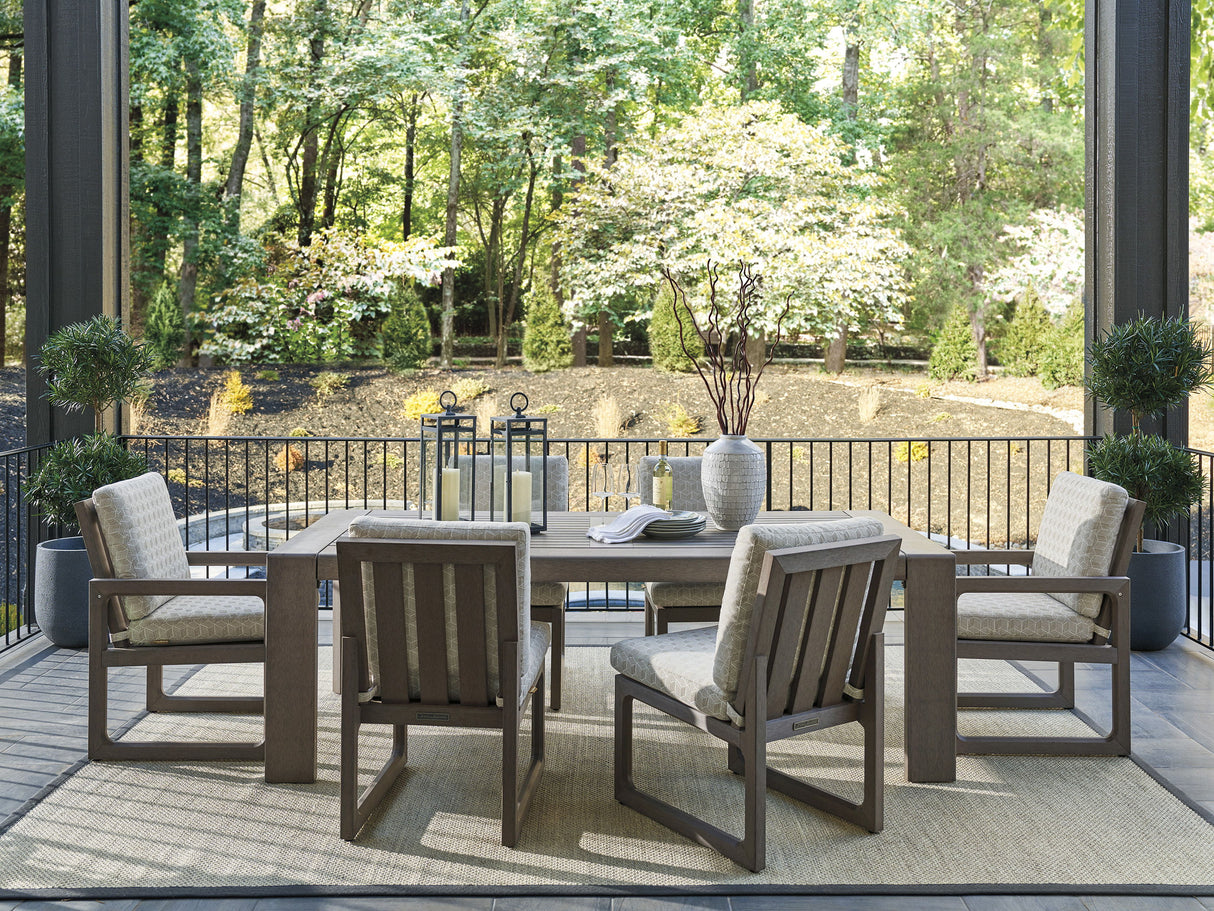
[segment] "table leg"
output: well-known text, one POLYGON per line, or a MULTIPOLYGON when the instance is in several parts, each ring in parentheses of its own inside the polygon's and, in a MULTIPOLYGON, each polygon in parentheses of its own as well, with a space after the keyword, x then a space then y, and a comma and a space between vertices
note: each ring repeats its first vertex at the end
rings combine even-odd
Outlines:
POLYGON ((907 559, 905 590, 905 744, 908 779, 913 782, 947 782, 956 780, 956 696, 957 692, 955 562, 952 555, 945 552, 938 554, 919 554, 907 559))
POLYGON ((267 782, 314 782, 317 773, 318 594, 316 555, 281 554, 271 551, 267 558, 267 585, 265 687, 265 778, 267 782))

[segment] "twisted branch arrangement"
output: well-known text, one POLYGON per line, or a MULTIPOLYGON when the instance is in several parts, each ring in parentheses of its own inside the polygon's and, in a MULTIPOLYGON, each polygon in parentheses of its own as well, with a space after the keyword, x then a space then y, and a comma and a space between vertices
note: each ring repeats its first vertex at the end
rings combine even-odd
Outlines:
POLYGON ((720 269, 709 260, 707 264, 709 283, 709 304, 703 329, 686 301, 686 294, 667 267, 661 273, 672 289, 674 314, 678 325, 680 345, 695 366, 715 406, 717 422, 723 434, 745 434, 750 414, 754 404, 756 388, 764 369, 774 356, 775 346, 780 342, 783 319, 789 314, 791 294, 786 300, 777 320, 776 331, 770 354, 755 369, 750 360, 746 345, 761 299, 762 278, 746 263, 740 263, 738 270, 738 289, 732 310, 726 310, 718 300, 717 291, 720 269), (709 373, 687 349, 683 313, 689 318, 691 327, 702 340, 709 373))

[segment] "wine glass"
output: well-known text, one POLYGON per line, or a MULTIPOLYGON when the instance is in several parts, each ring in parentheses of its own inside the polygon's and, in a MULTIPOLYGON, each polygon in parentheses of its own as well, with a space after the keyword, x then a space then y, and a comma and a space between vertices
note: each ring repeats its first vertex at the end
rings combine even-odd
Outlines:
POLYGON ((612 476, 610 467, 607 462, 595 462, 590 467, 590 483, 592 496, 598 497, 603 501, 600 511, 609 512, 609 499, 616 493, 611 489, 612 483, 612 476))
POLYGON ((636 472, 631 464, 624 462, 618 467, 617 481, 618 493, 624 500, 624 506, 627 510, 633 500, 640 501, 641 497, 641 492, 633 487, 636 480, 636 472))

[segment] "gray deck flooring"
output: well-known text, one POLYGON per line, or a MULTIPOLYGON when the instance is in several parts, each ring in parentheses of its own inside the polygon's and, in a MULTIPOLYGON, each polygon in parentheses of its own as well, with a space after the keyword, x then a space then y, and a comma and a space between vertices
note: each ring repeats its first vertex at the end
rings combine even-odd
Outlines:
MULTIPOLYGON (((0 901, 0 911, 62 908, 74 911, 252 911, 539 911, 710 911, 1061 911, 1214 911, 1214 896, 1077 895, 914 895, 775 895, 564 897, 341 897, 243 898, 76 901, 0 901)), ((9 819, 46 792, 85 759, 86 653, 57 650, 37 639, 0 656, 0 819, 9 819)), ((1164 782, 1214 819, 1214 655, 1183 641, 1158 653, 1136 653, 1132 661, 1134 758, 1155 770, 1164 782)), ((603 645, 641 632, 641 623, 595 620, 571 615, 567 635, 570 645, 603 645)), ((137 717, 142 708, 142 670, 125 669, 111 673, 111 714, 115 726, 137 717)), ((1105 669, 1087 668, 1078 672, 1079 708, 1100 721, 1108 716, 1105 669)), ((887 643, 901 643, 901 623, 887 625, 887 643)), ((1116 859, 1110 859, 1109 879, 1115 879, 1116 859)), ((322 622, 322 637, 329 638, 330 626, 322 622)), ((176 682, 166 673, 166 685, 176 682)))

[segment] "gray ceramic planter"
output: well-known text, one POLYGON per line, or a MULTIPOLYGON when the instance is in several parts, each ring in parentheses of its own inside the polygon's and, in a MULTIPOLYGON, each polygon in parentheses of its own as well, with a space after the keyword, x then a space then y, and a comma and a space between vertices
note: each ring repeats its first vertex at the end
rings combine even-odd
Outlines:
POLYGON ((723 530, 736 530, 754 521, 761 506, 766 489, 766 461, 762 450, 745 436, 724 434, 706 448, 701 465, 701 480, 706 510, 715 525, 723 530))
POLYGON ((42 633, 55 645, 62 648, 84 648, 88 641, 88 585, 92 572, 82 537, 77 536, 46 541, 37 545, 35 557, 34 599, 34 617, 42 633))
POLYGON ((1131 554, 1127 575, 1131 581, 1131 649, 1152 651, 1166 648, 1180 633, 1187 615, 1186 592, 1187 554, 1181 545, 1148 539, 1143 542, 1144 552, 1131 554))

